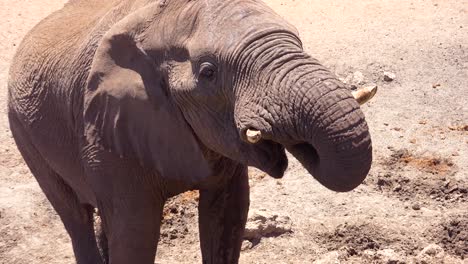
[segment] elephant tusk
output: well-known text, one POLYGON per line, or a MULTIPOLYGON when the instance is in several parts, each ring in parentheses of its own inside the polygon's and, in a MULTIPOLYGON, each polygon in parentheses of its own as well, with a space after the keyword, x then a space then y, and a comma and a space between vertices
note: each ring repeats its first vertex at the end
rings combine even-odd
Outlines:
POLYGON ((246 132, 246 136, 249 143, 255 144, 259 142, 261 140, 262 136, 261 131, 248 129, 246 132))
POLYGON ((378 89, 379 88, 375 85, 370 85, 372 86, 368 86, 364 87, 352 92, 352 94, 359 104, 362 105, 364 104, 373 98, 376 93, 378 89))

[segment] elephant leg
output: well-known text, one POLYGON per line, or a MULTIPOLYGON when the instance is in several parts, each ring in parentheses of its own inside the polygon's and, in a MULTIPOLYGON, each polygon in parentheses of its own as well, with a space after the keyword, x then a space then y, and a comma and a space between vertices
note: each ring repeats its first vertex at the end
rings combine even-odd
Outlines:
POLYGON ((113 198, 112 205, 110 210, 106 210, 106 204, 102 209, 102 213, 105 230, 105 235, 107 239, 109 263, 114 264, 128 264, 132 263, 147 264, 153 264, 155 258, 160 231, 161 220, 164 203, 163 201, 155 202, 154 198, 149 195, 138 193, 131 197, 125 197, 113 198))
POLYGON ((243 234, 245 227, 248 213, 249 203, 249 189, 247 167, 239 165, 234 168, 231 176, 222 187, 211 190, 200 190, 199 213, 199 225, 203 264, 214 263, 238 263, 241 247, 243 234))
POLYGON ((98 221, 97 225, 95 225, 95 230, 98 246, 101 256, 103 260, 103 264, 109 264, 109 252, 107 235, 106 235, 103 221, 101 220, 102 221, 98 221))
POLYGON ((98 250, 93 227, 93 208, 88 205, 80 203, 72 188, 68 186, 58 174, 52 170, 36 148, 22 126, 14 117, 10 116, 10 125, 18 148, 30 170, 35 177, 41 188, 53 207, 60 217, 71 239, 74 253, 78 264, 90 264, 103 263, 98 250))

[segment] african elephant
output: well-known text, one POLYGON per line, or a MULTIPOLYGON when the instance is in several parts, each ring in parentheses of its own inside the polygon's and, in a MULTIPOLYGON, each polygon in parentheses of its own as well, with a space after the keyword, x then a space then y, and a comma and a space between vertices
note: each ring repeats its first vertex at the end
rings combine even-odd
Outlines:
POLYGON ((296 29, 259 0, 166 0, 73 0, 38 24, 26 37, 19 47, 10 70, 8 114, 12 132, 22 156, 69 233, 77 263, 153 263, 156 252, 163 206, 168 198, 188 190, 200 190, 199 211, 200 239, 203 263, 237 263, 249 205, 249 192, 247 166, 254 166, 277 178, 282 177, 287 166, 286 150, 293 154, 313 177, 329 189, 340 192, 352 190, 362 182, 370 169, 372 158, 371 140, 364 116, 350 90, 327 69, 304 52, 296 29), (108 248, 108 255, 100 252, 93 227, 93 212, 97 207, 102 218, 103 246, 108 248))

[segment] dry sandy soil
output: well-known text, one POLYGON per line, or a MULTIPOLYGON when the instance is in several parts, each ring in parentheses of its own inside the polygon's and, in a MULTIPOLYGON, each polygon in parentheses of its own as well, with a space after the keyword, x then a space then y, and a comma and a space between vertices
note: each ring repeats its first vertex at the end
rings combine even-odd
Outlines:
MULTIPOLYGON (((306 50, 351 84, 357 82, 379 84, 379 92, 372 102, 363 107, 373 136, 375 159, 373 167, 365 183, 350 193, 339 194, 326 190, 310 176, 293 160, 283 180, 274 180, 257 171, 252 170, 251 185, 251 208, 289 218, 292 225, 291 233, 269 235, 246 244, 241 256, 242 263, 468 263, 468 2, 463 0, 350 0, 332 1, 310 0, 271 0, 267 3, 299 29, 306 50), (383 71, 395 72, 396 79, 391 82, 384 81, 383 71)), ((40 20, 64 4, 66 0, 0 0, 0 263, 74 263, 70 242, 62 225, 25 165, 13 142, 6 115, 6 87, 9 65, 16 48, 24 35, 40 20)), ((157 263, 201 263, 197 235, 196 193, 189 193, 171 200, 166 211, 157 263)))

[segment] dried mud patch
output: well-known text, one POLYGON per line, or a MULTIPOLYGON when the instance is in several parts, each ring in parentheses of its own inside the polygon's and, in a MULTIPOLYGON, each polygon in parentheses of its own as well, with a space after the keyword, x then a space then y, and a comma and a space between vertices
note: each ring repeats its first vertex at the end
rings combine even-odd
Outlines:
POLYGON ((468 202, 468 184, 464 181, 458 180, 453 177, 458 171, 457 167, 450 158, 446 158, 430 154, 415 154, 406 149, 394 150, 391 156, 381 162, 383 170, 377 173, 377 177, 372 177, 373 184, 375 188, 390 195, 395 196, 404 201, 414 200, 423 201, 434 201, 445 206, 453 206, 459 203, 468 202))
POLYGON ((404 255, 415 255, 421 248, 420 243, 409 236, 392 231, 384 226, 380 226, 369 223, 355 224, 346 223, 339 225, 330 231, 322 233, 318 233, 316 240, 317 243, 324 246, 329 252, 334 251, 344 252, 345 259, 349 260, 356 257, 363 258, 368 258, 375 255, 383 250, 394 250, 398 252, 404 252, 404 255))
POLYGON ((463 215, 456 215, 445 219, 439 223, 432 226, 425 232, 428 237, 432 237, 433 241, 442 246, 446 252, 460 257, 463 259, 468 259, 468 214, 463 215))
POLYGON ((160 241, 163 243, 172 244, 172 240, 186 237, 190 233, 189 229, 196 228, 197 222, 196 218, 198 214, 197 210, 199 198, 199 194, 198 191, 189 191, 169 199, 166 203, 163 212, 163 216, 161 228, 160 241))
POLYGON ((430 174, 443 176, 451 173, 454 169, 454 165, 451 159, 430 155, 423 155, 415 154, 406 149, 402 149, 400 150, 394 151, 390 158, 383 162, 385 166, 395 169, 401 169, 404 167, 408 166, 413 168, 430 174))

